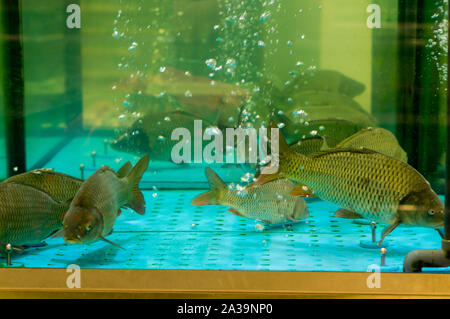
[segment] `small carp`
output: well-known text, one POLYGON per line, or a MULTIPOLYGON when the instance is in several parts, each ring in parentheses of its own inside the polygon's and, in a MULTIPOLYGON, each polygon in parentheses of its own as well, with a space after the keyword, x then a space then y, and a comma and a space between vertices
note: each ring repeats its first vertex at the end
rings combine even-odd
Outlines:
MULTIPOLYGON (((173 148, 178 142, 177 140, 172 140, 171 135, 176 128, 187 128, 193 137, 194 135, 194 120, 200 120, 191 114, 180 111, 168 112, 152 114, 147 114, 138 120, 128 129, 111 142, 111 147, 117 151, 129 153, 141 156, 147 154, 154 160, 168 161, 172 161, 171 153, 173 148)), ((202 119, 202 131, 214 125, 202 119)))
MULTIPOLYGON (((43 191, 51 196, 55 200, 63 203, 70 199, 72 200, 84 181, 66 174, 56 172, 52 169, 42 168, 44 169, 38 169, 9 177, 3 183, 13 182, 32 186, 43 191)), ((117 171, 118 176, 126 176, 132 168, 131 162, 127 162, 117 171)))
POLYGON ((227 125, 229 117, 237 118, 239 115, 239 107, 247 100, 250 95, 250 91, 242 87, 222 82, 216 79, 213 81, 208 77, 192 75, 184 70, 174 68, 166 65, 163 72, 158 72, 144 76, 127 77, 116 84, 118 89, 124 89, 127 93, 131 93, 131 97, 138 97, 137 101, 130 101, 135 109, 137 111, 147 115, 150 109, 157 109, 164 112, 168 112, 173 111, 177 108, 194 115, 196 118, 211 122, 218 126, 227 125), (164 97, 161 96, 161 91, 164 91, 164 97), (138 95, 132 93, 141 91, 138 95))
POLYGON ((0 251, 4 251, 5 245, 10 244, 17 250, 22 250, 23 246, 38 244, 62 228, 62 221, 70 203, 60 203, 56 201, 48 194, 31 186, 20 184, 14 182, 0 183, 0 251))
MULTIPOLYGON (((405 224, 437 228, 442 226, 444 222, 444 206, 442 202, 431 188, 429 183, 421 174, 408 164, 399 160, 365 148, 359 149, 334 149, 307 156, 293 152, 289 147, 280 133, 279 144, 279 165, 278 172, 274 174, 261 174, 255 184, 259 185, 280 178, 286 178, 305 185, 312 189, 318 197, 341 207, 352 215, 390 225, 384 229, 379 243, 400 224, 405 224)), ((272 120, 271 127, 277 128, 272 120)))
POLYGON ((127 176, 123 177, 118 176, 111 168, 104 166, 99 169, 93 174, 83 183, 72 201, 63 221, 63 229, 64 241, 72 243, 88 243, 100 239, 118 246, 110 241, 104 238, 112 232, 115 221, 120 212, 120 207, 126 205, 141 215, 145 214, 145 201, 143 195, 138 187, 139 182, 148 165, 149 159, 147 155, 140 159, 127 176))
POLYGON ((290 96, 295 95, 296 92, 307 91, 321 91, 337 93, 352 97, 358 96, 363 93, 365 89, 365 84, 350 78, 339 72, 334 70, 318 70, 309 76, 301 75, 295 77, 286 87, 283 92, 285 96, 290 96))
POLYGON ((294 188, 294 184, 287 180, 280 180, 258 187, 247 186, 244 190, 234 190, 229 188, 212 169, 207 168, 205 173, 211 188, 208 192, 200 194, 191 201, 191 205, 222 205, 232 207, 228 210, 234 215, 258 220, 270 224, 279 224, 291 221, 297 222, 298 220, 307 218, 309 214, 306 203, 302 198, 289 195, 290 191, 294 188))

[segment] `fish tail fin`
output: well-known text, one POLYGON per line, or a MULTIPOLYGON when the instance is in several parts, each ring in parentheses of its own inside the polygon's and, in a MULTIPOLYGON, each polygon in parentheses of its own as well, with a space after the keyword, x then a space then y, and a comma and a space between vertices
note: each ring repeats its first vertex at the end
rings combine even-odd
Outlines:
MULTIPOLYGON (((271 181, 275 180, 284 176, 283 167, 283 162, 285 158, 294 152, 290 148, 281 132, 278 131, 278 154, 271 154, 272 158, 272 161, 275 160, 275 164, 271 162, 270 165, 267 165, 261 168, 260 173, 255 182, 255 186, 264 184, 271 181)), ((270 122, 270 128, 273 129, 279 129, 275 122, 272 119, 270 122)), ((272 130, 268 130, 270 131, 270 140, 272 144, 275 142, 271 133, 272 130)))
POLYGON ((191 202, 191 204, 196 206, 201 205, 214 205, 219 204, 225 192, 226 192, 227 186, 213 170, 209 168, 205 168, 205 174, 207 178, 210 185, 210 190, 195 197, 191 202))
POLYGON ((145 212, 145 206, 146 206, 143 194, 142 193, 139 188, 139 183, 143 174, 146 170, 148 166, 149 160, 148 154, 141 158, 133 168, 127 177, 131 188, 131 196, 129 200, 127 205, 139 214, 144 216, 145 212))
POLYGON ((130 161, 127 161, 117 172, 117 176, 120 178, 126 177, 129 174, 133 167, 130 161))

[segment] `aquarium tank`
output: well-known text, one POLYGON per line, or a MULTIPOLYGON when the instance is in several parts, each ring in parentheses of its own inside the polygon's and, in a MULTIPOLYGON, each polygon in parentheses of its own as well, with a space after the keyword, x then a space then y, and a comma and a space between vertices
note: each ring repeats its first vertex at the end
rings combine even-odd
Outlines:
POLYGON ((449 272, 450 262, 425 262, 427 250, 439 250, 445 237, 444 222, 447 100, 448 0, 397 0, 299 0, 81 0, 59 1, 37 0, 2 0, 0 35, 0 179, 0 261, 5 268, 66 269, 70 264, 83 269, 325 272, 339 273, 377 271, 395 273, 407 271, 449 272), (407 254, 424 249, 422 257, 407 254))

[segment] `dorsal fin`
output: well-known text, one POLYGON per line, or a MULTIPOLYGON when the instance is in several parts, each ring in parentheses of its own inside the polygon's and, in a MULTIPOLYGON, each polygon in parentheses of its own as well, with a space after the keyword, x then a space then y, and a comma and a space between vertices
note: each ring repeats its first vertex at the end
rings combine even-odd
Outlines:
POLYGON ((102 165, 97 171, 97 172, 101 172, 99 173, 110 171, 117 175, 117 174, 113 169, 108 166, 104 165, 102 165))
POLYGON ((117 175, 119 178, 123 178, 125 177, 129 174, 133 167, 130 161, 128 161, 117 171, 117 175))

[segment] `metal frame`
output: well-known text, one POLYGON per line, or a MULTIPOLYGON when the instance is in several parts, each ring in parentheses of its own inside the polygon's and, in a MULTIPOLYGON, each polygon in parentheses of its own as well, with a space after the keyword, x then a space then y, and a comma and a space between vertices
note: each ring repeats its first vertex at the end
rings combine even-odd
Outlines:
POLYGON ((70 274, 64 269, 1 269, 0 274, 0 298, 150 298, 425 298, 450 298, 450 277, 446 274, 406 274, 380 273, 380 288, 369 288, 366 283, 371 273, 307 272, 253 271, 217 271, 195 270, 131 270, 81 269, 81 288, 67 288, 66 281, 70 274))
POLYGON ((24 95, 23 59, 22 48, 22 37, 20 7, 20 0, 2 0, 2 6, 1 19, 3 23, 4 32, 3 36, 4 64, 4 79, 3 87, 5 99, 5 131, 6 143, 7 169, 8 177, 20 173, 25 172, 26 168, 25 145, 24 95))
MULTIPOLYGON (((363 298, 367 297, 380 298, 394 297, 405 298, 429 297, 450 298, 450 276, 443 274, 404 274, 380 273, 381 288, 369 288, 366 283, 370 273, 303 272, 253 271, 138 270, 121 270, 87 269, 81 270, 81 288, 68 289, 66 283, 68 275, 66 269, 0 269, 0 297, 7 298, 27 297, 32 298, 40 297, 59 298, 77 297, 82 298, 126 297, 183 298, 189 297, 206 298, 242 298, 257 297, 274 298, 279 297, 290 298, 311 297, 322 298, 326 297, 355 298, 363 298)), ((447 168, 446 177, 446 195, 445 238, 450 240, 450 173, 447 168)), ((23 121, 23 104, 20 100, 20 93, 23 99, 23 77, 17 81, 16 105, 19 117, 14 118, 20 122, 20 113, 23 121)), ((447 95, 447 150, 450 149, 450 100, 447 95)), ((14 3, 18 6, 18 0, 2 0, 7 4, 14 3)), ((446 166, 450 167, 450 157, 447 156, 446 166)), ((17 131, 8 130, 17 134, 17 131)))

